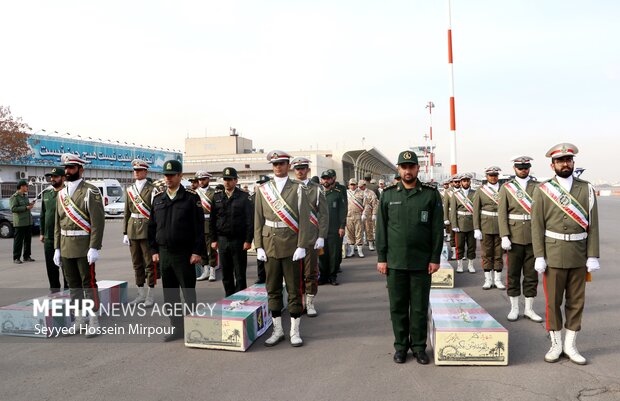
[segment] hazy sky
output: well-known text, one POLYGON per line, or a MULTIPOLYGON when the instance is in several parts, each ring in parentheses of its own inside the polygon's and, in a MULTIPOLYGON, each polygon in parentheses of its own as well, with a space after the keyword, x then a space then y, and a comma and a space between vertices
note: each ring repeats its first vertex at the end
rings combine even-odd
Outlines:
MULTIPOLYGON (((185 136, 228 135, 230 125, 252 139, 256 148, 349 150, 375 146, 393 161, 401 149, 423 143, 429 125, 426 103, 432 99, 434 134, 439 159, 449 166, 449 77, 447 59, 447 0, 417 1, 259 0, 237 1, 0 1, 2 49, 0 68, 0 104, 9 106, 33 128, 139 142, 183 149, 185 136)), ((525 154, 534 157, 534 174, 550 175, 544 154, 550 146, 566 140, 580 147, 576 165, 587 168, 584 179, 620 181, 620 170, 612 165, 620 144, 618 125, 620 77, 620 1, 534 0, 452 0, 458 162, 459 170, 480 172, 492 163, 509 170, 512 155, 525 154)))

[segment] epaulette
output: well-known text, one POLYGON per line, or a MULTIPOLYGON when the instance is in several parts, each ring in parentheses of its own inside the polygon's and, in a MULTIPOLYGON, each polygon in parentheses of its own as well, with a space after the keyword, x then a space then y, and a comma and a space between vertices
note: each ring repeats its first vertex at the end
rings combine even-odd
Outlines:
POLYGON ((215 189, 214 192, 215 193, 222 193, 223 191, 219 189, 215 189))
POLYGON ((338 192, 343 192, 339 189, 341 188, 335 187, 332 189, 338 192))
POLYGON ((437 189, 432 183, 424 182, 423 182, 420 184, 424 187, 435 189, 437 189))
POLYGON ((589 183, 589 182, 578 177, 574 176, 573 175, 573 179, 576 181, 586 183, 590 184, 589 183))
POLYGON ((198 195, 196 191, 190 188, 186 188, 186 191, 190 193, 198 195))
POLYGON ((397 188, 397 184, 393 184, 391 185, 390 185, 386 187, 385 187, 383 191, 391 190, 392 189, 397 188))

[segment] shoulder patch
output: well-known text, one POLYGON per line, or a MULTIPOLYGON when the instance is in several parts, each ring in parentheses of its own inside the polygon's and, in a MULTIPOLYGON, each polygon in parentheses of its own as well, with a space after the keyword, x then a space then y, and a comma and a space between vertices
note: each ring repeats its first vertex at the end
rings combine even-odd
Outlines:
POLYGON ((386 186, 383 191, 386 191, 391 190, 397 188, 397 184, 391 184, 393 185, 386 186))
POLYGON ((424 187, 430 188, 432 189, 436 189, 436 187, 432 184, 427 182, 423 182, 420 184, 424 187))
POLYGON ((186 188, 185 190, 190 193, 197 195, 198 195, 196 191, 190 188, 186 188))

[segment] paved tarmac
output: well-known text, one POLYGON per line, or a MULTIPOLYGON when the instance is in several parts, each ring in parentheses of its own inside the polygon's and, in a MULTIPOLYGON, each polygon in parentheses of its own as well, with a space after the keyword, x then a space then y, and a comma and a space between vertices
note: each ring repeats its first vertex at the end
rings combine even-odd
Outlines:
MULTIPOLYGON (((620 298, 617 294, 620 282, 617 266, 620 247, 620 198, 599 198, 601 233, 601 269, 588 284, 583 325, 576 344, 589 363, 579 367, 566 359, 554 364, 545 363, 543 358, 550 345, 543 325, 522 319, 511 323, 506 318, 510 305, 505 291, 481 289, 483 278, 478 258, 476 274, 456 275, 456 287, 463 289, 509 330, 509 367, 421 366, 410 358, 405 365, 392 363, 393 342, 384 277, 376 273, 376 253, 367 251, 364 259, 354 258, 343 261, 340 287, 320 286, 316 302, 320 315, 313 319, 303 316, 301 330, 305 345, 295 349, 286 341, 271 349, 262 345, 270 330, 245 353, 185 348, 182 342, 162 343, 161 337, 124 339, 114 336, 102 336, 88 340, 76 337, 41 339, 0 336, 0 400, 160 400, 183 399, 226 400, 467 400, 620 400, 620 298)), ((6 305, 46 293, 47 285, 42 245, 33 237, 34 263, 14 265, 11 259, 12 240, 0 240, 0 305, 6 305)), ((101 259, 97 264, 97 279, 123 279, 132 286, 133 277, 128 248, 122 245, 121 222, 108 220, 101 259)), ((224 296, 220 275, 216 283, 198 282, 199 302, 214 302, 224 296)), ((541 316, 544 312, 544 296, 541 285, 535 308, 541 316)), ((123 318, 102 318, 102 325, 125 324, 123 318)), ((255 262, 251 260, 248 267, 248 283, 256 279, 255 262)), ((167 325, 166 317, 148 319, 149 324, 167 325)), ((163 301, 160 293, 155 301, 163 301)))

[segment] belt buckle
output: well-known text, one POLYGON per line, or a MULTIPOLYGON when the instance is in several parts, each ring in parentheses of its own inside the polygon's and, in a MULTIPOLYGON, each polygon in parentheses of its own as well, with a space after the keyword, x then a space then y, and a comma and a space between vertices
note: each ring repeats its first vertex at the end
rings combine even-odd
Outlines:
POLYGON ((564 240, 567 241, 571 241, 571 234, 564 234, 564 238, 565 236, 564 240))

